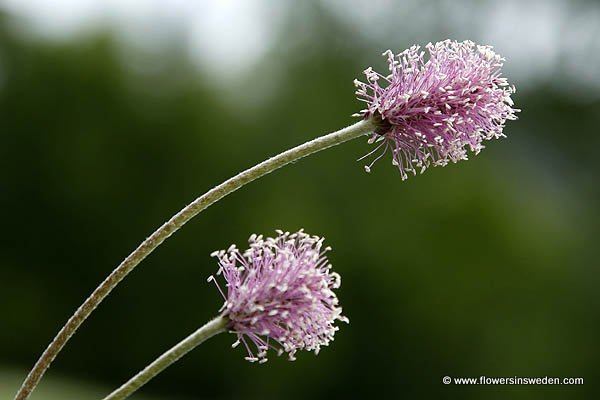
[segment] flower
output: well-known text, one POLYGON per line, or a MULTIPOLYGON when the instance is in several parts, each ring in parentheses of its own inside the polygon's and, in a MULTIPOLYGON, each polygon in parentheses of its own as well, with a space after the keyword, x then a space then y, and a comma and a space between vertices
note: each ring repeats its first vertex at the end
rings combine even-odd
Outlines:
POLYGON ((431 164, 444 167, 449 161, 456 162, 467 159, 467 148, 476 154, 484 148, 482 141, 504 137, 503 130, 506 120, 514 120, 519 110, 513 108, 511 97, 515 90, 500 73, 504 58, 493 52, 491 46, 480 46, 471 41, 461 42, 446 40, 441 42, 426 45, 428 56, 427 62, 419 46, 414 46, 395 56, 389 49, 382 54, 387 57, 390 73, 385 77, 369 68, 364 71, 367 83, 355 80, 359 99, 366 102, 367 108, 356 115, 380 120, 380 127, 368 141, 380 143, 367 157, 383 148, 382 152, 366 169, 368 173, 372 165, 390 149, 393 155, 392 163, 398 166, 403 180, 407 178, 409 171, 416 175, 418 169, 422 173, 431 164))
POLYGON ((211 254, 218 258, 220 267, 217 273, 223 275, 227 283, 227 296, 221 289, 213 276, 207 280, 215 282, 225 301, 222 310, 225 317, 229 319, 229 330, 238 334, 238 338, 233 347, 243 343, 248 352, 247 361, 265 362, 268 348, 275 349, 280 354, 287 351, 290 360, 294 360, 296 351, 303 349, 318 353, 321 347, 329 344, 338 328, 334 324, 336 320, 348 322, 347 318, 341 315, 342 310, 338 305, 338 299, 333 290, 340 287, 341 279, 338 273, 333 272, 325 254, 330 248, 323 248, 323 238, 308 235, 301 230, 292 234, 278 230, 276 238, 264 238, 253 234, 249 240, 250 247, 242 253, 233 244, 227 251, 221 250, 211 254), (252 341, 258 351, 256 356, 246 340, 252 341))

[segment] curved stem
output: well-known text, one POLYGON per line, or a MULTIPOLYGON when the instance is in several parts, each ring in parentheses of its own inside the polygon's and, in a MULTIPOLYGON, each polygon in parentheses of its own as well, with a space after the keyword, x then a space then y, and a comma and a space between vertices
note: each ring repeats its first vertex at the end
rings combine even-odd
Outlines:
POLYGON ((38 383, 56 356, 83 322, 122 279, 129 273, 148 255, 172 234, 200 212, 224 197, 250 182, 294 161, 306 156, 361 136, 373 131, 377 126, 377 122, 371 119, 359 122, 340 130, 315 139, 286 151, 264 161, 236 175, 210 190, 189 204, 161 226, 135 249, 94 291, 76 311, 61 329, 33 367, 16 395, 15 400, 26 400, 38 383))
POLYGON ((157 375, 169 366, 177 361, 183 356, 208 339, 216 335, 225 331, 228 321, 226 317, 220 316, 207 323, 192 334, 167 351, 124 384, 102 400, 121 400, 126 398, 132 394, 157 375))

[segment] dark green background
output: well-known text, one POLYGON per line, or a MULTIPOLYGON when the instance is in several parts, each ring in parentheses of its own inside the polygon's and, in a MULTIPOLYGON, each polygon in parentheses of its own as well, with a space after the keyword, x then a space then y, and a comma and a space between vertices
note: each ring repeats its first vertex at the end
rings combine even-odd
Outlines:
MULTIPOLYGON (((141 391, 158 399, 328 399, 333 398, 598 399, 600 312, 598 246, 599 102, 540 83, 514 95, 521 119, 506 126, 508 139, 490 142, 485 152, 467 162, 431 170, 404 183, 386 156, 367 175, 356 159, 371 149, 365 140, 357 140, 293 164, 238 191, 200 215, 155 252, 113 292, 59 356, 42 385, 69 381, 60 398, 84 398, 70 392, 80 384, 98 386, 89 397, 98 399, 218 312, 222 300, 206 277, 217 269, 209 253, 235 243, 242 247, 250 233, 272 234, 274 229, 299 230, 325 236, 334 250, 329 257, 344 280, 339 295, 350 325, 342 326, 332 346, 318 354, 301 353, 293 364, 275 356, 263 366, 245 363, 242 350, 229 348, 235 337, 223 334, 200 347, 141 391), (585 377, 585 386, 444 386, 440 380, 444 377, 527 376, 585 377)), ((354 98, 352 81, 368 64, 386 68, 379 53, 389 47, 399 51, 412 43, 395 36, 375 49, 360 34, 317 6, 310 14, 291 14, 289 27, 252 73, 254 84, 217 81, 193 67, 176 42, 145 58, 146 70, 136 70, 125 63, 116 37, 107 31, 53 42, 15 33, 6 14, 0 20, 0 220, 0 373, 4 392, 10 394, 65 320, 102 279, 148 234, 193 198, 237 172, 287 148, 354 122, 350 115, 362 107, 354 98), (303 29, 303 18, 314 18, 305 49, 291 51, 286 44, 303 29), (272 94, 264 99, 257 88, 268 84, 269 63, 283 66, 272 94)), ((444 39, 449 33, 438 27, 419 42, 444 39)))

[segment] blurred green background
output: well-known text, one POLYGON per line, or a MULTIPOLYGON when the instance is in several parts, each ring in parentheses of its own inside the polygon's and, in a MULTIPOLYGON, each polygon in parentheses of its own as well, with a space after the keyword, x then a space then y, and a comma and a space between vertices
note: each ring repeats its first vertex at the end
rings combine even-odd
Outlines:
POLYGON ((223 334, 199 348, 150 383, 134 399, 327 399, 334 398, 599 399, 600 274, 598 270, 600 111, 600 6, 593 1, 427 1, 324 1, 122 2, 4 1, 0 20, 0 399, 11 398, 26 373, 66 319, 102 279, 145 237, 186 203, 237 172, 283 150, 353 122, 350 115, 360 109, 352 82, 369 64, 382 71, 386 62, 379 54, 388 48, 398 52, 410 45, 449 38, 492 44, 507 58, 505 73, 520 91, 513 97, 522 114, 505 128, 508 139, 490 142, 486 151, 467 162, 431 170, 404 183, 386 156, 367 175, 356 159, 371 149, 360 139, 300 161, 247 186, 201 214, 155 252, 101 305, 59 356, 32 399, 93 399, 102 397, 217 312, 221 298, 206 278, 217 269, 209 253, 235 243, 242 247, 251 233, 273 234, 274 229, 298 230, 325 236, 334 250, 329 256, 344 280, 339 295, 350 325, 342 326, 333 345, 317 356, 303 352, 294 363, 274 357, 265 365, 247 364, 240 349, 229 348, 235 337, 223 334), (440 380, 444 377, 531 376, 585 377, 584 386, 445 386, 440 380))

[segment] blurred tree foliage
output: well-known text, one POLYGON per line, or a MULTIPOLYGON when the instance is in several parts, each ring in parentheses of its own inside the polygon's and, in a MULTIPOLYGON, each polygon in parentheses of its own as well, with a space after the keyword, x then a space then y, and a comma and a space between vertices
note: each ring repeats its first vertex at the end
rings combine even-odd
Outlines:
MULTIPOLYGON (((507 126, 508 139, 491 143, 479 157, 402 182, 387 159, 379 161, 369 175, 354 160, 370 149, 360 140, 309 158, 246 187, 200 215, 143 263, 92 316, 58 358, 48 376, 66 375, 115 387, 172 344, 216 314, 221 298, 204 279, 217 268, 209 253, 235 242, 241 247, 252 232, 271 234, 275 228, 298 229, 325 236, 334 249, 331 258, 344 280, 340 296, 351 325, 342 326, 334 345, 317 356, 302 353, 294 364, 277 358, 262 366, 246 364, 240 350, 228 347, 235 339, 225 334, 194 352, 143 390, 165 398, 439 398, 450 393, 464 399, 598 398, 600 310, 597 237, 600 232, 598 213, 598 106, 542 88, 516 96, 522 119, 507 126), (442 376, 584 376, 587 384, 581 387, 504 386, 452 387, 441 385, 442 376)), ((198 71, 175 44, 158 55, 139 58, 135 67, 110 33, 64 42, 35 41, 13 33, 4 17, 0 23, 0 203, 3 230, 0 236, 0 362, 28 369, 63 322, 109 271, 158 225, 193 198, 238 171, 284 149, 352 122, 349 115, 361 106, 354 100, 352 80, 365 67, 359 61, 363 53, 378 55, 361 44, 359 36, 323 14, 312 47, 301 53, 286 50, 286 35, 267 57, 281 68, 272 92, 265 94, 248 83, 237 90, 198 71)), ((257 82, 268 82, 269 60, 254 72, 257 82)), ((302 26, 291 18, 290 31, 302 26)))

